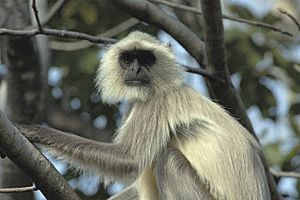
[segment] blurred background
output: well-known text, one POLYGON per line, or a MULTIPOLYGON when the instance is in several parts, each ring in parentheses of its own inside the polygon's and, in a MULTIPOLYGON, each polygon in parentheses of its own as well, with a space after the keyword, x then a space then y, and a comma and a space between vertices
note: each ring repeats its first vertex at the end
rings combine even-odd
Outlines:
MULTIPOLYGON (((299 31, 293 22, 277 10, 277 8, 285 9, 300 20, 300 1, 294 0, 222 0, 223 13, 229 15, 257 21, 266 22, 278 27, 282 27, 293 33, 294 37, 288 37, 270 30, 230 21, 224 20, 228 64, 232 80, 244 103, 256 133, 262 145, 270 166, 274 169, 286 171, 300 171, 300 36, 299 31)), ((46 119, 43 123, 61 130, 77 133, 81 136, 100 141, 110 141, 114 131, 120 123, 122 114, 126 108, 126 104, 111 106, 102 104, 100 97, 95 87, 95 74, 102 56, 106 50, 105 45, 96 45, 85 41, 71 40, 41 36, 39 47, 44 65, 48 65, 48 83, 46 119)), ((141 30, 155 35, 163 42, 170 43, 178 62, 189 66, 198 67, 197 62, 171 37, 163 31, 132 18, 112 5, 106 0, 97 1, 73 0, 66 3, 59 13, 58 12, 48 26, 59 29, 72 30, 97 35, 101 33, 105 36, 107 30, 117 26, 115 33, 110 32, 107 37, 121 39, 133 30, 141 30)), ((114 184, 107 190, 103 188, 101 177, 92 177, 81 175, 68 168, 66 163, 50 158, 58 169, 78 192, 82 198, 88 200, 105 199, 125 187, 120 183, 114 184)), ((300 185, 299 179, 293 178, 277 178, 279 192, 288 200, 294 200, 299 199, 300 185)), ((195 15, 161 6, 169 13, 185 22, 198 36, 202 38, 201 27, 195 23, 195 15)), ((186 73, 185 78, 186 82, 203 94, 209 96, 202 76, 186 73)), ((39 0, 41 18, 43 14, 43 8, 52 6, 57 1, 51 0, 39 0)), ((5 81, 1 81, 0 89, 0 106, 4 103, 5 81)), ((0 81, 5 79, 7 72, 7 66, 0 64, 0 81)), ((44 199, 40 192, 35 192, 36 199, 40 200, 44 199)), ((5 109, 3 104, 1 109, 5 109)))

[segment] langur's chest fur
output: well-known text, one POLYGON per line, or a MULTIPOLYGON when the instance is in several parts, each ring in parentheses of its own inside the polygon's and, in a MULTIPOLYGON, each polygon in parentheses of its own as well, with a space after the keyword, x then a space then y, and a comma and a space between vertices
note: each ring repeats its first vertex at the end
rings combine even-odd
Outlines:
POLYGON ((172 137, 177 135, 177 131, 176 130, 178 126, 187 126, 195 119, 199 118, 195 112, 201 108, 194 108, 190 102, 192 97, 193 93, 183 92, 183 90, 191 90, 185 86, 165 94, 157 95, 152 97, 145 102, 137 102, 133 107, 128 117, 119 130, 115 139, 115 142, 121 142, 127 146, 132 155, 141 156, 143 167, 153 162, 158 154, 164 149, 165 149, 170 142, 172 137))

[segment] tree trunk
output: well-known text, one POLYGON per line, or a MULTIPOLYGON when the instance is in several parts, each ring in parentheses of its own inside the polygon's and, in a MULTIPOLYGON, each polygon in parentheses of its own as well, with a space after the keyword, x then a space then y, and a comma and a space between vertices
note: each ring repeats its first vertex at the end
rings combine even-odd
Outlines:
MULTIPOLYGON (((2 37, 0 45, 2 61, 8 67, 7 86, 7 99, 6 112, 12 122, 20 124, 31 124, 41 122, 41 115, 43 108, 43 94, 45 82, 46 79, 44 78, 46 70, 42 70, 37 49, 36 38, 31 38, 2 37)), ((23 29, 31 24, 30 21, 30 8, 29 1, 19 0, 1 0, 0 9, 0 18, 4 19, 1 25, 2 27, 16 29, 23 29)), ((1 181, 0 187, 19 187, 32 185, 31 180, 11 162, 7 159, 0 160, 0 183, 1 181)), ((5 200, 29 200, 34 199, 32 191, 27 193, 22 193, 0 194, 0 199, 5 200)))

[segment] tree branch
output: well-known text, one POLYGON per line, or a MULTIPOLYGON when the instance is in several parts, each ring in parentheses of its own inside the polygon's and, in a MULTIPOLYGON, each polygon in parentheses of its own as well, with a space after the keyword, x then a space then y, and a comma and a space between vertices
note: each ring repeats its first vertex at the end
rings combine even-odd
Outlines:
POLYGON ((42 31, 42 26, 40 22, 40 20, 38 14, 38 10, 36 6, 36 0, 32 0, 32 5, 31 6, 33 10, 36 21, 39 31, 43 32, 42 31))
POLYGON ((23 36, 31 37, 37 35, 46 35, 51 36, 62 37, 72 39, 81 39, 89 41, 95 43, 112 43, 116 42, 116 40, 111 38, 100 37, 89 35, 89 34, 72 31, 61 30, 55 29, 44 28, 41 30, 37 29, 27 30, 18 30, 12 29, 0 28, 0 35, 19 36, 25 37, 23 36))
MULTIPOLYGON (((63 7, 67 1, 68 0, 57 0, 57 2, 49 9, 48 13, 47 13, 45 18, 41 20, 41 23, 40 21, 41 26, 44 26, 48 24, 53 18, 63 7)), ((37 26, 33 25, 26 27, 27 31, 29 29, 33 29, 38 28, 37 26)))
MULTIPOLYGON (((233 21, 250 25, 268 29, 291 37, 293 36, 293 34, 283 29, 275 27, 273 25, 266 23, 255 21, 239 18, 231 17, 233 16, 225 15, 223 14, 222 16, 224 20, 225 19, 233 21)), ((198 15, 202 15, 202 12, 195 8, 188 6, 178 4, 162 0, 150 0, 148 1, 160 4, 165 5, 172 8, 179 9, 194 13, 198 15)))
MULTIPOLYGON (((119 0, 114 2, 118 6, 128 9, 135 13, 136 17, 145 21, 151 23, 155 24, 163 29, 176 38, 189 52, 198 62, 202 67, 206 67, 203 61, 203 42, 191 31, 183 24, 179 21, 172 18, 163 12, 159 10, 154 6, 150 3, 146 1, 131 0, 123 1, 119 0)), ((100 35, 105 35, 116 34, 116 31, 124 30, 124 24, 128 25, 128 21, 129 22, 135 25, 138 21, 131 19, 121 24, 104 33, 100 34, 99 36, 94 36, 83 33, 72 31, 68 31, 53 29, 43 28, 42 30, 38 29, 26 30, 14 30, 10 29, 0 28, 0 35, 21 36, 32 36, 40 34, 45 35, 53 36, 76 39, 81 39, 86 40, 92 43, 113 43, 117 40, 109 38, 100 37, 100 35)), ((204 70, 199 70, 186 66, 185 67, 187 72, 195 73, 202 75, 207 78, 221 83, 223 81, 215 75, 212 75, 204 70)), ((83 41, 79 41, 83 43, 76 43, 82 45, 78 48, 85 47, 91 45, 83 41)), ((67 50, 69 48, 66 46, 67 50)))
POLYGON ((186 72, 192 73, 196 74, 201 75, 211 81, 216 81, 220 83, 224 83, 224 80, 221 79, 215 75, 214 75, 210 73, 205 70, 197 68, 194 68, 186 65, 180 64, 180 65, 184 67, 186 72))
MULTIPOLYGON (((80 41, 72 42, 52 41, 50 41, 49 45, 52 50, 67 51, 72 51, 81 50, 89 47, 94 45, 96 44, 89 41, 83 40, 80 41)), ((127 20, 100 34, 95 37, 106 37, 110 38, 114 37, 119 34, 138 24, 140 21, 135 18, 131 18, 127 20)))
POLYGON ((293 172, 277 171, 271 168, 270 167, 270 172, 276 177, 288 177, 300 179, 300 173, 294 172, 293 172))
POLYGON ((210 90, 212 98, 217 100, 221 104, 231 112, 233 116, 239 119, 240 123, 250 131, 254 137, 256 137, 253 128, 245 110, 244 106, 239 96, 236 92, 231 82, 230 77, 229 71, 227 65, 224 37, 223 25, 220 5, 217 4, 216 0, 212 0, 216 3, 212 3, 206 2, 210 0, 204 0, 205 3, 201 3, 203 12, 204 31, 204 35, 206 55, 207 61, 206 65, 216 76, 224 80, 224 83, 221 84, 217 82, 208 81, 208 86, 210 90), (210 4, 206 5, 203 4, 210 4))
POLYGON ((0 151, 4 153, 9 158, 33 180, 36 185, 41 191, 47 199, 52 199, 63 200, 67 199, 80 200, 80 199, 68 184, 65 179, 61 176, 49 161, 32 145, 6 117, 0 110, 0 151))
MULTIPOLYGON (((65 38, 79 39, 83 39, 93 43, 113 43, 117 41, 116 39, 106 38, 107 37, 94 36, 83 33, 72 31, 68 31, 53 29, 43 28, 42 31, 38 30, 39 29, 31 30, 14 30, 10 29, 0 28, 0 35, 19 36, 23 36, 21 37, 27 36, 29 37, 40 34, 43 35, 55 36, 65 38)), ((212 74, 204 70, 199 69, 195 69, 191 67, 183 65, 183 66, 187 72, 193 73, 201 75, 210 80, 215 81, 223 84, 223 80, 212 74)), ((77 47, 80 48, 78 49, 88 47, 86 46, 91 44, 83 43, 83 41, 79 41, 78 43, 82 45, 82 46, 77 47)), ((115 34, 115 30, 114 28, 110 30, 112 31, 108 31, 104 33, 102 34, 104 35, 115 34)), ((71 50, 78 50, 72 46, 71 46, 71 50)), ((70 50, 70 47, 66 46, 66 50, 70 50)), ((59 50, 63 50, 61 45, 59 50)), ((193 43, 188 46, 192 47, 193 43)), ((124 27, 122 24, 122 31, 124 27)), ((202 66, 206 66, 203 63, 202 66)))
POLYGON ((19 193, 28 192, 37 191, 38 189, 34 186, 30 186, 28 187, 12 188, 0 188, 0 193, 19 193))
POLYGON ((285 15, 293 21, 296 25, 299 31, 300 31, 300 24, 298 20, 293 15, 289 13, 285 10, 281 8, 278 8, 279 12, 280 12, 285 15))

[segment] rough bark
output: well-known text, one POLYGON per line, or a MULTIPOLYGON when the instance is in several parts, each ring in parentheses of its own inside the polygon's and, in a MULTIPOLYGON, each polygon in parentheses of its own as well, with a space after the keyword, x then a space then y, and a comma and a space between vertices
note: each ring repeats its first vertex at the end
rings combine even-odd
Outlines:
MULTIPOLYGON (((2 37, 0 45, 3 63, 7 66, 8 70, 7 85, 7 102, 6 111, 13 122, 18 123, 31 123, 39 121, 42 108, 41 99, 42 95, 41 95, 43 84, 41 73, 41 68, 37 54, 35 40, 26 38, 16 38, 2 37)), ((24 28, 30 25, 29 1, 25 2, 22 0, 2 0, 0 6, 2 11, 0 18, 4 19, 1 25, 2 27, 11 28, 24 28)), ((22 172, 11 162, 8 159, 0 160, 1 173, 1 187, 12 187, 29 186, 33 185, 26 175, 22 172)), ((13 193, 4 195, 0 193, 0 199, 4 200, 8 199, 19 200, 24 199, 28 200, 33 199, 33 194, 29 192, 28 193, 20 194, 13 193)))
MULTIPOLYGON (((5 116, 1 111, 0 114, 0 148, 2 152, 27 174, 28 174, 35 184, 38 189, 40 189, 47 199, 60 200, 72 199, 73 200, 80 200, 80 199, 60 174, 40 152, 19 132, 5 116)), ((26 193, 19 193, 20 196, 27 200, 25 196, 26 193)))

